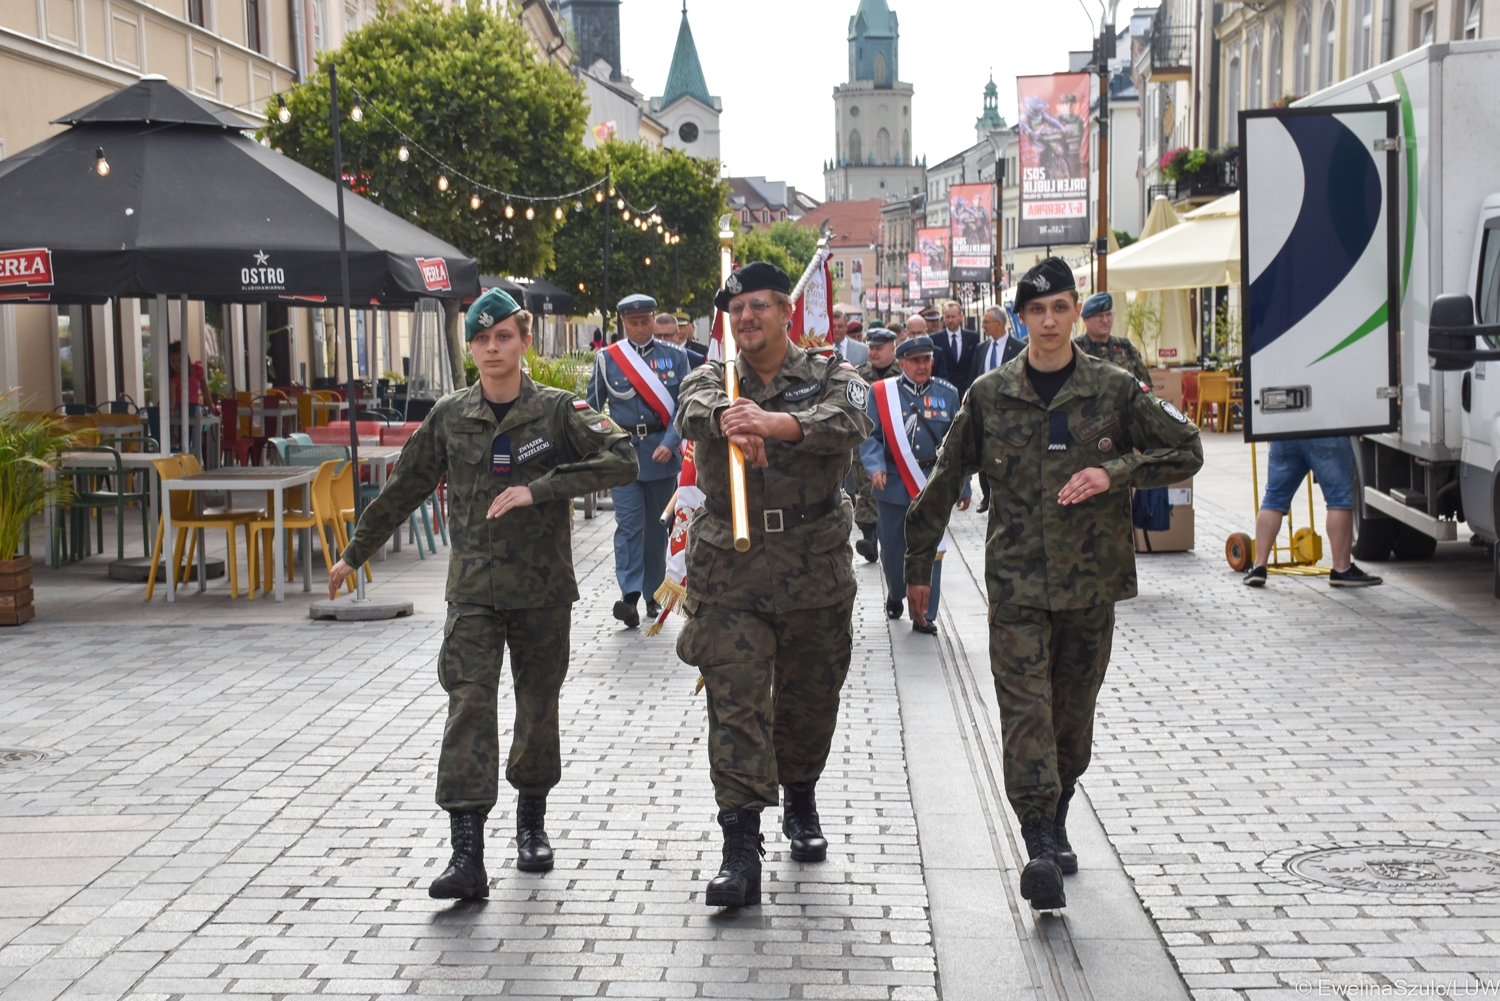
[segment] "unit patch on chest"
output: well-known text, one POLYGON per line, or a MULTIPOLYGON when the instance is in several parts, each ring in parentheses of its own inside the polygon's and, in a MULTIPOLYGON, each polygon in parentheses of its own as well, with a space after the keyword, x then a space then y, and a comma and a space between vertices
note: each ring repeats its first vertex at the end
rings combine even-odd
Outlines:
POLYGON ((868 386, 861 380, 856 379, 846 382, 846 396, 850 404, 861 411, 866 408, 868 397, 868 386))
POLYGON ((516 463, 523 463, 536 456, 552 448, 553 444, 548 438, 540 437, 521 444, 515 449, 514 458, 516 463))

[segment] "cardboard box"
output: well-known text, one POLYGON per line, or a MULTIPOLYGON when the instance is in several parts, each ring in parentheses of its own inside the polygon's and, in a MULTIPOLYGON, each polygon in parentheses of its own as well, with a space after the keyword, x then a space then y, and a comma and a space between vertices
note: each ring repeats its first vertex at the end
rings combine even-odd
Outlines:
POLYGON ((1146 533, 1139 529, 1133 529, 1136 553, 1157 553, 1190 551, 1195 548, 1193 508, 1192 504, 1193 480, 1169 485, 1169 499, 1172 505, 1171 514, 1171 526, 1167 531, 1146 533))
POLYGON ((1156 368, 1151 370, 1151 374, 1154 394, 1157 398, 1169 402, 1180 411, 1184 411, 1184 394, 1182 373, 1179 369, 1156 368))

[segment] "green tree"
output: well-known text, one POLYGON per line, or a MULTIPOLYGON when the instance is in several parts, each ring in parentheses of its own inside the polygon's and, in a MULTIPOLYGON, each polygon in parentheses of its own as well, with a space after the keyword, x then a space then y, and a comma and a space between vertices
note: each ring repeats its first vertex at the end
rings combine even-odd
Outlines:
MULTIPOLYGON (((458 173, 502 191, 533 195, 557 195, 595 180, 581 145, 587 110, 581 89, 565 70, 537 62, 514 12, 495 12, 475 1, 445 9, 434 0, 418 0, 409 7, 388 12, 347 36, 341 49, 329 54, 340 70, 344 170, 353 189, 477 258, 482 271, 527 276, 540 273, 552 262, 552 239, 560 225, 550 204, 538 204, 535 220, 524 219, 526 204, 516 201, 514 218, 505 217, 506 200, 481 189, 480 209, 470 208, 471 187, 458 173), (348 114, 356 90, 363 97, 363 121, 355 123, 348 114), (448 191, 438 189, 439 170, 448 167, 448 191), (405 136, 411 159, 402 163, 397 153, 405 136)), ((291 121, 279 122, 276 104, 269 105, 263 135, 286 155, 321 173, 331 174, 332 154, 326 67, 320 66, 309 80, 286 95, 291 121)))
POLYGON ((669 309, 680 308, 695 316, 708 315, 720 280, 717 218, 727 210, 727 185, 719 179, 719 161, 694 158, 679 150, 650 148, 643 143, 611 140, 595 150, 584 151, 587 164, 597 177, 608 165, 615 194, 601 202, 586 196, 582 213, 571 212, 556 239, 555 282, 576 295, 579 312, 611 310, 627 294, 655 292, 657 301, 669 309), (603 300, 603 249, 605 215, 609 216, 610 236, 609 302, 603 300), (650 210, 650 216, 660 217, 661 233, 652 221, 644 231, 636 225, 636 210, 650 210), (673 230, 681 241, 674 245, 666 242, 667 230, 673 230), (675 265, 680 268, 681 298, 677 299, 675 265))
POLYGON ((790 221, 778 221, 765 228, 754 229, 750 233, 737 236, 735 242, 735 260, 740 263, 759 260, 776 265, 788 273, 794 284, 816 252, 818 237, 817 231, 790 221))

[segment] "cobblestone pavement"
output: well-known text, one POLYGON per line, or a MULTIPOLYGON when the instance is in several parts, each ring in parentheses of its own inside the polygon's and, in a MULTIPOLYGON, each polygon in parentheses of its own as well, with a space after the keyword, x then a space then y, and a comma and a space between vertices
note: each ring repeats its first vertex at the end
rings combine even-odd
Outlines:
POLYGON ((0 770, 0 844, 19 857, 0 860, 0 991, 6 1001, 80 997, 491 995, 540 997, 935 998, 935 963, 902 750, 893 668, 878 603, 861 614, 841 726, 820 791, 820 809, 835 841, 823 866, 790 862, 775 813, 769 813, 765 905, 717 918, 700 897, 720 858, 703 750, 704 716, 692 671, 674 657, 675 627, 658 637, 622 632, 612 620, 611 518, 591 522, 576 520, 579 567, 589 598, 574 614, 574 669, 563 695, 565 771, 548 804, 558 869, 541 878, 516 872, 506 802, 491 817, 488 860, 494 888, 487 904, 453 904, 428 899, 425 886, 446 861, 446 822, 432 802, 436 749, 446 705, 431 668, 441 637, 439 623, 121 628, 29 627, 0 641, 0 731, 5 745, 45 749, 53 756, 37 765, 0 770), (57 858, 60 837, 77 846, 78 865, 57 858))
POLYGON ((431 673, 440 636, 442 561, 395 556, 376 574, 421 596, 415 619, 359 626, 306 623, 302 604, 232 603, 212 587, 170 609, 120 599, 96 626, 83 605, 0 636, 0 746, 46 752, 44 761, 0 768, 0 999, 350 996, 1103 999, 1236 998, 1327 996, 1348 986, 1471 985, 1500 976, 1500 899, 1485 860, 1457 866, 1451 853, 1412 858, 1411 846, 1450 846, 1500 857, 1499 617, 1484 558, 1461 544, 1444 544, 1432 564, 1379 567, 1387 586, 1342 593, 1318 579, 1275 578, 1263 592, 1245 590, 1220 556, 1224 537, 1252 520, 1243 444, 1208 435, 1209 466, 1196 482, 1197 552, 1143 557, 1141 598, 1123 604, 1075 838, 1083 857, 1064 919, 1037 918, 1015 900, 1015 831, 996 789, 998 726, 986 666, 979 517, 955 515, 940 645, 885 620, 876 568, 861 566, 855 661, 819 806, 835 843, 824 866, 790 863, 774 812, 768 813, 767 904, 719 917, 700 903, 718 856, 693 673, 674 657, 675 624, 657 638, 620 631, 611 618, 610 516, 574 523, 585 601, 575 613, 573 674, 564 690, 564 778, 549 802, 559 868, 541 878, 515 872, 506 801, 490 823, 491 900, 458 906, 428 899, 424 887, 445 861, 446 824, 431 798, 445 700, 431 673), (1319 886, 1303 852, 1338 845, 1384 845, 1364 863, 1322 867, 1359 890, 1319 886))

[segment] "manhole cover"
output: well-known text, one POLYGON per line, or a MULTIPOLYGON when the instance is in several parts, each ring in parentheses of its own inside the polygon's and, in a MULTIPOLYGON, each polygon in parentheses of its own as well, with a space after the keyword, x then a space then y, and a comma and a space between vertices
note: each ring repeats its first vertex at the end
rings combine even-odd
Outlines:
POLYGON ((1493 892, 1500 888, 1500 858, 1440 843, 1308 846, 1284 851, 1268 857, 1262 868, 1286 880, 1309 888, 1386 896, 1473 895, 1493 892))
POLYGON ((47 753, 39 750, 20 748, 0 748, 0 768, 18 768, 37 763, 47 758, 47 753))

